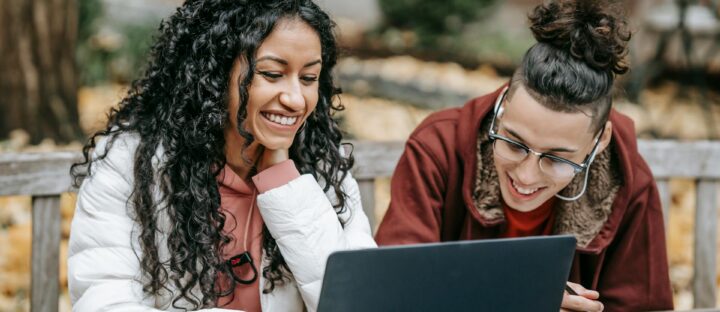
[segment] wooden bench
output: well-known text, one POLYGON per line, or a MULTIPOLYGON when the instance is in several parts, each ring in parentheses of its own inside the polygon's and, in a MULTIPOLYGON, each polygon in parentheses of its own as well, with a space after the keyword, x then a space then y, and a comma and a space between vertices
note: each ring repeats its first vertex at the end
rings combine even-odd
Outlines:
MULTIPOLYGON (((59 286, 58 282, 60 233, 60 193, 71 191, 68 172, 70 164, 79 159, 79 152, 55 152, 51 153, 36 153, 0 154, 0 196, 15 195, 32 195, 32 242, 31 311, 58 311, 59 286)), ((639 141, 639 149, 651 167, 657 181, 666 218, 670 201, 669 178, 692 178, 697 184, 697 198, 694 252, 695 276, 693 282, 694 308, 716 308, 716 259, 718 188, 720 184, 720 142, 639 141)), ((359 183, 364 208, 374 228, 380 220, 375 220, 375 178, 390 177, 403 149, 404 142, 359 142, 354 142, 354 154, 357 160, 354 174, 359 183)), ((700 311, 720 311, 716 310, 695 310, 700 311)))

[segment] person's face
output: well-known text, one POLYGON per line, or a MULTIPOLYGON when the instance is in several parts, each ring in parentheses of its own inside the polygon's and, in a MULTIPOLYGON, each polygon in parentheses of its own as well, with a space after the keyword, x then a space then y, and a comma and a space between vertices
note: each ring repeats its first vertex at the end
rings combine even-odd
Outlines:
MULTIPOLYGON (((592 150, 597 134, 591 130, 591 117, 580 112, 569 113, 553 111, 534 100, 523 87, 518 86, 511 98, 506 98, 502 115, 496 121, 498 134, 524 144, 535 151, 552 154, 580 164, 592 150)), ((518 162, 510 161, 494 153, 494 161, 500 184, 502 198, 509 207, 521 211, 532 211, 566 187, 571 181, 573 177, 561 178, 552 177, 541 171, 538 156, 531 153, 523 160, 518 162)), ((600 142, 597 153, 603 150, 609 142, 611 132, 609 121, 600 142)))
MULTIPOLYGON (((281 20, 258 49, 255 57, 256 67, 255 74, 248 90, 247 116, 242 127, 254 136, 256 142, 268 149, 286 149, 290 147, 298 130, 315 108, 318 101, 318 80, 322 66, 321 59, 321 44, 317 33, 308 25, 300 20, 281 20)), ((239 83, 247 69, 246 64, 239 59, 234 62, 229 85, 229 102, 230 124, 226 132, 227 140, 243 140, 237 130, 237 115, 240 104, 239 83)))

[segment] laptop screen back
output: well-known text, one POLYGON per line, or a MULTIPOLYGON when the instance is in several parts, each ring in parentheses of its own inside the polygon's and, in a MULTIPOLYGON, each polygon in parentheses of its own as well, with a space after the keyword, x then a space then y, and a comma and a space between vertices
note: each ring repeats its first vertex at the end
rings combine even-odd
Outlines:
POLYGON ((483 311, 558 311, 574 254, 576 241, 573 236, 543 236, 511 239, 500 239, 386 247, 375 249, 336 252, 329 257, 324 278, 318 311, 483 311))

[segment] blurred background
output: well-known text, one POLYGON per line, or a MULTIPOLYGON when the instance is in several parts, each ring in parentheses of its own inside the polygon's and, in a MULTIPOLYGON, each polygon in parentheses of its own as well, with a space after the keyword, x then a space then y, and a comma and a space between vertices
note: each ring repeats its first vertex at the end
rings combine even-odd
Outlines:
MULTIPOLYGON (((526 19, 527 13, 539 0, 318 0, 335 19, 344 52, 335 73, 345 93, 341 98, 347 109, 338 116, 348 139, 383 141, 405 140, 417 124, 433 111, 464 104, 468 99, 494 90, 507 81, 526 50, 534 43, 526 19)), ((85 136, 103 126, 107 111, 123 97, 129 83, 142 73, 148 49, 162 19, 170 15, 182 2, 178 0, 1 0, 0 5, 0 153, 80 150, 85 136)), ((638 136, 644 139, 714 140, 720 138, 720 14, 717 1, 623 0, 634 35, 629 56, 632 70, 617 82, 614 107, 634 119, 638 136)), ((29 311, 31 219, 30 214, 31 198, 0 196, 0 311, 29 311)), ((693 240, 695 183, 679 179, 671 181, 672 199, 668 232, 668 247, 676 309, 692 308, 693 240)), ((74 194, 68 192, 61 197, 62 230, 61 257, 61 311, 70 311, 65 264, 68 234, 75 203, 74 194)), ((376 184, 376 218, 380 221, 389 201, 388 178, 376 184)))

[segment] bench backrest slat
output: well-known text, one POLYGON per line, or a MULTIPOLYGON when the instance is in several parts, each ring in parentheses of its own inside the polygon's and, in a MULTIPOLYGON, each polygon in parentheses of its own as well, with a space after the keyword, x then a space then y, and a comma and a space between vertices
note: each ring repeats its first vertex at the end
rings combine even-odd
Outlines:
POLYGON ((31 286, 31 312, 58 312, 59 286, 59 253, 61 233, 60 199, 60 195, 34 196, 32 202, 32 225, 31 286))
POLYGON ((374 229, 379 222, 376 218, 374 197, 375 199, 375 181, 371 179, 361 179, 357 181, 358 183, 359 189, 361 196, 362 206, 372 228, 374 229))
POLYGON ((661 202, 663 213, 665 228, 667 229, 668 225, 669 211, 671 201, 671 197, 670 184, 668 179, 657 179, 656 182, 661 202))
POLYGON ((71 163, 80 160, 80 153, 76 152, 52 152, 50 153, 32 153, 10 154, 0 154, 0 196, 13 195, 55 195, 71 191, 71 181, 68 174, 71 163))
POLYGON ((694 278, 693 282, 694 304, 694 308, 707 308, 716 306, 716 285, 717 281, 716 268, 717 224, 717 194, 718 182, 707 180, 700 180, 697 186, 697 202, 695 222, 695 229, 694 278))

